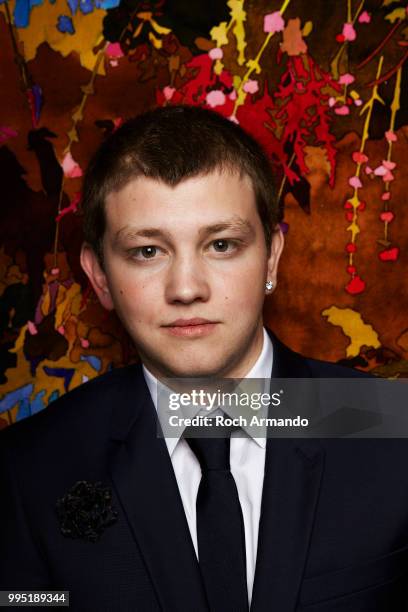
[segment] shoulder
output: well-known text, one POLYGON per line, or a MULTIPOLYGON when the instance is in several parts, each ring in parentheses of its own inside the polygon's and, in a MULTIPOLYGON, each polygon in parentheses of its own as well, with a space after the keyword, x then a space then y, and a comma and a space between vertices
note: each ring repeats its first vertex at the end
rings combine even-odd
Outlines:
POLYGON ((81 436, 81 432, 92 430, 95 437, 108 427, 113 406, 118 406, 124 400, 129 385, 139 385, 143 376, 141 364, 133 364, 125 367, 114 369, 84 383, 52 402, 42 411, 32 416, 11 425, 0 432, 0 449, 23 449, 35 447, 49 447, 52 439, 63 440, 67 438, 76 439, 81 436))
POLYGON ((305 358, 311 370, 313 376, 317 377, 336 378, 375 378, 371 374, 356 369, 352 367, 349 367, 335 363, 309 358, 305 358))
POLYGON ((268 334, 272 342, 273 348, 273 376, 285 378, 307 378, 311 377, 322 378, 374 378, 372 375, 355 369, 354 368, 308 357, 301 354, 293 350, 284 344, 271 330, 267 329, 268 334))

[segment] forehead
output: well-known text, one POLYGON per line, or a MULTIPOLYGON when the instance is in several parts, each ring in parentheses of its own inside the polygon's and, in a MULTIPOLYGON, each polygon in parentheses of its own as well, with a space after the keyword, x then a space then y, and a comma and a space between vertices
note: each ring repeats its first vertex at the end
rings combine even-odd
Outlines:
POLYGON ((254 223, 260 223, 257 211, 255 197, 251 180, 247 175, 240 176, 238 172, 216 171, 211 173, 189 178, 172 187, 161 181, 145 177, 140 177, 133 179, 117 192, 110 193, 105 200, 106 234, 115 234, 128 226, 150 226, 161 227, 167 231, 198 230, 202 226, 222 221, 227 218, 235 217, 254 223))

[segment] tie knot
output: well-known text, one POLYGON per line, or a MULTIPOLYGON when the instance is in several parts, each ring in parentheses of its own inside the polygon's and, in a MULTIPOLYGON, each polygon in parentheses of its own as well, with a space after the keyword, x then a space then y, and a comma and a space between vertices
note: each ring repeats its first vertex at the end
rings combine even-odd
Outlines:
POLYGON ((202 438, 188 437, 188 433, 187 429, 184 433, 186 441, 196 456, 203 472, 211 470, 230 470, 230 431, 224 433, 226 437, 208 438, 202 438))

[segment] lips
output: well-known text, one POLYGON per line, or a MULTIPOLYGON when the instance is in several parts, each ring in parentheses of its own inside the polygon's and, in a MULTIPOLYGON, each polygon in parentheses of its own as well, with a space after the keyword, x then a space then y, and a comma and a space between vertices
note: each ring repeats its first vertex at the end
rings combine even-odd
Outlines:
POLYGON ((197 318, 183 319, 178 319, 167 325, 163 326, 166 332, 174 336, 189 338, 197 338, 205 336, 213 332, 218 324, 219 323, 202 318, 195 317, 197 318))
POLYGON ((203 318, 199 318, 195 318, 185 319, 181 319, 181 318, 174 321, 164 326, 167 327, 179 327, 194 326, 207 324, 214 323, 214 322, 203 318))

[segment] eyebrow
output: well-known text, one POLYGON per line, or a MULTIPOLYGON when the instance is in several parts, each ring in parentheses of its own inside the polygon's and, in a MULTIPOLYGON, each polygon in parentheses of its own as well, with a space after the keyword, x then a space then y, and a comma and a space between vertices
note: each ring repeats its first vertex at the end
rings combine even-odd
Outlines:
MULTIPOLYGON (((254 229, 250 222, 239 217, 233 217, 233 218, 203 227, 199 231, 200 237, 205 237, 215 233, 221 232, 226 230, 243 234, 249 237, 254 234, 254 229)), ((117 245, 120 240, 137 237, 154 238, 163 238, 169 240, 171 237, 170 233, 162 229, 153 227, 141 228, 126 226, 117 231, 114 237, 114 244, 117 245)))

